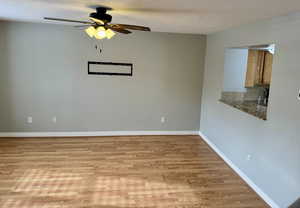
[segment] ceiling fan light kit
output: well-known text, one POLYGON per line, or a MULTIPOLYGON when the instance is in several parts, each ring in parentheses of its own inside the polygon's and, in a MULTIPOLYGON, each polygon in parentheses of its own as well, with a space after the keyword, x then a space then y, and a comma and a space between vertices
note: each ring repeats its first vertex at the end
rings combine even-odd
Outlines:
POLYGON ((93 26, 88 27, 85 31, 89 36, 89 37, 93 38, 93 37, 97 39, 105 39, 103 38, 111 39, 115 34, 112 30, 108 29, 103 28, 105 27, 100 26, 96 28, 93 26))
POLYGON ((65 19, 55 18, 46 17, 43 19, 57 21, 71 22, 85 24, 81 26, 89 26, 85 31, 88 35, 89 37, 99 39, 103 39, 105 38, 110 39, 114 36, 116 32, 124 34, 129 34, 132 32, 129 30, 150 31, 151 31, 149 27, 139 26, 135 25, 121 24, 111 24, 112 17, 111 15, 106 13, 107 11, 112 9, 105 7, 101 6, 103 7, 100 7, 96 8, 96 12, 92 13, 89 15, 90 19, 90 22, 86 21, 82 21, 65 19))

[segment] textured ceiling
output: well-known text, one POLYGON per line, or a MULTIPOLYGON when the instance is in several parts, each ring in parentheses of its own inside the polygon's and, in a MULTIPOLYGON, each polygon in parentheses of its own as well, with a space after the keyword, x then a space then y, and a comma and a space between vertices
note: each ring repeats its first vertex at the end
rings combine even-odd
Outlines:
POLYGON ((137 24, 148 26, 154 31, 167 32, 206 34, 226 29, 246 23, 268 18, 287 14, 293 12, 300 11, 300 0, 184 0, 164 0, 160 1, 156 0, 90 0, 16 0, 0 0, 0 19, 35 22, 47 22, 43 20, 43 16, 63 18, 69 18, 79 20, 87 20, 89 13, 93 11, 96 5, 102 5, 112 7, 114 10, 110 12, 113 16, 113 23, 119 23, 137 24))

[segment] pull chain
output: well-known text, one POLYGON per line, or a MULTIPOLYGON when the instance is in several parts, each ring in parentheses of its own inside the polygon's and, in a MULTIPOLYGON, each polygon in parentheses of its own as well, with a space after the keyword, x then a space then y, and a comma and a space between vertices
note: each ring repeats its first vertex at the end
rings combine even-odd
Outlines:
POLYGON ((102 53, 103 49, 103 44, 102 46, 100 41, 98 42, 100 42, 98 46, 97 42, 94 47, 95 47, 96 51, 98 51, 100 55, 102 53))

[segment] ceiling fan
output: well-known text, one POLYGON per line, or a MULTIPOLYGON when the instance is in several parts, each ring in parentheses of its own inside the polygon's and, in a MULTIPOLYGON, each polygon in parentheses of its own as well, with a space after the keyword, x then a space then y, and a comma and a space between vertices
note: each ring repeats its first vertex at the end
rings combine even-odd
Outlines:
POLYGON ((83 25, 79 25, 74 27, 87 27, 85 31, 91 38, 102 39, 106 38, 110 39, 114 36, 116 32, 124 34, 129 34, 132 32, 129 30, 150 31, 151 31, 149 27, 140 26, 136 25, 120 24, 111 24, 112 18, 111 14, 107 14, 107 11, 112 9, 107 7, 101 6, 96 8, 96 12, 94 12, 89 15, 90 19, 90 21, 82 21, 58 18, 44 17, 45 20, 59 21, 84 24, 83 25))

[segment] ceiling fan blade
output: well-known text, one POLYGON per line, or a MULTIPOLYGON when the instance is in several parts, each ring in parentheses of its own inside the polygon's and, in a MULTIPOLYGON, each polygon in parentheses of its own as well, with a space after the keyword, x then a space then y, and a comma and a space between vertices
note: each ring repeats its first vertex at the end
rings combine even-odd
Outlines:
POLYGON ((68 22, 77 23, 88 24, 92 24, 92 22, 84 21, 73 20, 67 19, 58 18, 44 17, 45 20, 58 21, 68 22))
POLYGON ((192 8, 188 9, 182 9, 184 8, 176 9, 166 9, 160 8, 162 9, 154 8, 148 8, 135 7, 131 8, 116 8, 111 10, 110 13, 115 14, 130 14, 128 13, 135 14, 139 13, 142 14, 199 14, 199 12, 204 12, 197 9, 192 8))
POLYGON ((92 18, 91 16, 90 20, 98 24, 99 25, 104 25, 104 22, 101 20, 96 18, 92 18))
POLYGON ((121 27, 117 25, 111 24, 113 25, 108 24, 106 25, 105 26, 105 27, 110 29, 116 32, 123 33, 124 34, 128 34, 132 33, 132 32, 121 27))
POLYGON ((79 28, 83 28, 93 26, 92 24, 88 25, 89 24, 84 25, 76 25, 72 27, 79 28))
POLYGON ((119 27, 124 28, 132 30, 146 31, 150 31, 152 30, 148 27, 141 26, 135 25, 121 24, 112 24, 114 25, 121 26, 119 27))

